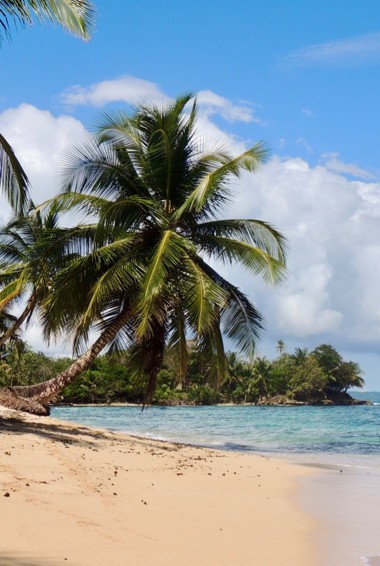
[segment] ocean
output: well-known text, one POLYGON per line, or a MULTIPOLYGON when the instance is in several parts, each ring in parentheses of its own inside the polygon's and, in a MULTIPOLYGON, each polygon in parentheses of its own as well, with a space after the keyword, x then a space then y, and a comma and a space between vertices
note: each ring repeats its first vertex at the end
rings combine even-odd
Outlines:
MULTIPOLYGON (((229 450, 253 451, 262 454, 272 454, 299 457, 310 462, 380 466, 380 392, 367 394, 373 404, 353 406, 325 406, 321 407, 307 406, 206 406, 148 407, 143 411, 137 406, 92 406, 54 407, 51 415, 59 419, 72 421, 86 425, 150 438, 229 450)), ((357 397, 365 398, 366 393, 359 393, 357 397)))

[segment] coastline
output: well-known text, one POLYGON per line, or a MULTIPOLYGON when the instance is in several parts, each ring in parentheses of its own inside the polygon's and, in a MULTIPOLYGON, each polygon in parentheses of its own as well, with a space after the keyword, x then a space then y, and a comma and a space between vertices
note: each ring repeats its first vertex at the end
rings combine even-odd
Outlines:
POLYGON ((301 566, 318 564, 314 542, 321 525, 299 505, 300 482, 308 482, 314 471, 290 461, 266 456, 221 451, 131 437, 45 417, 34 417, 5 411, 0 414, 1 485, 0 518, 2 529, 0 552, 1 564, 13 566, 68 563, 76 566, 125 565, 189 566, 194 564, 213 566, 257 564, 264 565, 301 566))

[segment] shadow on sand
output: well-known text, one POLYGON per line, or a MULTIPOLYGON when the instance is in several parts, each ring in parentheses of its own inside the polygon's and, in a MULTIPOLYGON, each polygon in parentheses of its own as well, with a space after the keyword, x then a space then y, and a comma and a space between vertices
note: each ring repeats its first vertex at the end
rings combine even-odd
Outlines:
MULTIPOLYGON (((43 416, 40 421, 36 416, 32 421, 22 415, 15 417, 12 415, 0 415, 0 433, 21 434, 32 434, 44 438, 49 439, 66 444, 74 444, 82 446, 92 446, 95 441, 110 440, 110 434, 105 431, 100 431, 88 428, 81 425, 53 422, 45 422, 43 416)), ((0 566, 3 566, 2 558, 0 555, 0 566)))
MULTIPOLYGON (((0 566, 56 566, 61 565, 67 561, 66 557, 59 561, 56 561, 44 558, 39 558, 35 556, 27 556, 23 554, 9 553, 4 554, 0 552, 0 566)), ((74 564, 70 561, 68 563, 74 564)))

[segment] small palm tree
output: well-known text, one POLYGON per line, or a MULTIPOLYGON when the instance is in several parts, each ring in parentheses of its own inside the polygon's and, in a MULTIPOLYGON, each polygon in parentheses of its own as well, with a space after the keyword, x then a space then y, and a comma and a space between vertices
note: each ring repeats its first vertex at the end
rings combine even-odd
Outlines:
POLYGON ((246 366, 243 361, 241 361, 235 352, 226 352, 226 363, 225 374, 222 385, 223 387, 223 392, 226 392, 229 397, 233 391, 237 386, 242 384, 245 380, 246 374, 246 366))
POLYGON ((118 348, 131 347, 141 371, 147 377, 147 400, 151 398, 162 362, 165 348, 175 351, 184 368, 187 361, 187 339, 192 338, 215 360, 217 376, 223 377, 225 359, 222 332, 243 352, 252 357, 263 325, 260 313, 241 291, 216 271, 215 263, 240 264, 254 275, 261 274, 266 281, 279 282, 285 271, 284 237, 267 222, 254 219, 222 219, 221 212, 231 196, 229 180, 246 169, 253 173, 266 156, 266 149, 260 143, 236 158, 220 148, 206 154, 195 133, 196 102, 187 110, 193 96, 187 94, 167 106, 143 105, 130 116, 108 117, 94 140, 72 152, 64 172, 64 192, 53 201, 61 207, 98 218, 96 231, 68 236, 66 247, 74 252, 75 259, 56 275, 48 298, 44 303, 44 333, 49 337, 67 329, 73 333, 75 351, 80 352, 94 326, 100 333, 98 339, 73 365, 54 380, 27 390, 19 390, 19 395, 28 395, 45 403, 75 379, 105 347, 118 348))
POLYGON ((298 366, 303 364, 307 359, 308 355, 308 349, 306 348, 302 348, 296 347, 293 354, 289 357, 294 360, 296 365, 298 366))
POLYGON ((281 339, 280 338, 277 342, 276 347, 276 351, 277 349, 278 353, 280 356, 285 352, 286 348, 285 342, 281 339))
POLYGON ((18 317, 13 317, 13 322, 3 329, 0 326, 0 348, 10 339, 15 336, 23 324, 29 322, 35 310, 39 310, 50 291, 54 277, 63 263, 58 261, 62 257, 64 262, 68 262, 69 256, 58 249, 67 232, 57 227, 59 211, 57 207, 51 207, 43 217, 36 209, 28 215, 14 218, 4 227, 0 229, 0 315, 7 312, 10 307, 21 300, 25 302, 24 308, 18 317))
POLYGON ((257 358, 255 361, 253 371, 255 378, 255 383, 258 389, 259 398, 267 398, 268 396, 270 375, 271 363, 265 358, 257 358))

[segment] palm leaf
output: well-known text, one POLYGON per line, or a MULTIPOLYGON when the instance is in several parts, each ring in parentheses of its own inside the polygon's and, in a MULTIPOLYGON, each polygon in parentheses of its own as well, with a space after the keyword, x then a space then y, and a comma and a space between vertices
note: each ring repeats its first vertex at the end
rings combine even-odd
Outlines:
POLYGON ((16 157, 12 148, 5 138, 0 133, 0 188, 5 195, 14 212, 18 215, 25 215, 31 207, 32 203, 29 194, 29 190, 30 184, 26 174, 20 163, 16 157))
POLYGON ((0 311, 2 311, 15 299, 20 298, 25 289, 25 282, 21 276, 19 279, 12 281, 3 287, 0 291, 0 311))
POLYGON ((286 269, 284 263, 265 251, 244 242, 221 237, 204 237, 204 240, 208 244, 206 248, 209 254, 214 256, 218 259, 231 264, 238 262, 255 275, 261 275, 266 282, 278 283, 284 278, 286 269))
POLYGON ((0 0, 0 27, 2 27, 6 35, 10 35, 9 17, 23 24, 32 24, 33 17, 37 17, 41 22, 46 19, 57 22, 74 34, 85 39, 89 38, 92 29, 94 25, 94 19, 95 11, 93 3, 85 0, 0 0))
POLYGON ((260 142, 239 156, 233 159, 226 159, 222 158, 220 166, 215 170, 206 175, 175 214, 174 216, 177 220, 186 212, 194 211, 199 212, 204 208, 216 192, 220 192, 223 182, 228 176, 239 176, 242 171, 245 170, 252 172, 256 170, 258 165, 264 161, 267 155, 268 151, 264 145, 260 142))
POLYGON ((227 296, 223 289, 207 274, 198 261, 193 258, 186 258, 185 265, 187 272, 186 280, 183 282, 185 299, 184 304, 188 311, 189 320, 196 333, 199 335, 206 333, 219 317, 220 310, 225 304, 227 296))
POLYGON ((253 219, 225 219, 201 223, 197 223, 195 234, 196 239, 199 235, 214 236, 221 236, 249 243, 275 257, 280 261, 285 263, 286 253, 286 240, 282 234, 270 224, 261 220, 253 219))
POLYGON ((196 261, 207 274, 211 278, 223 289, 227 297, 223 308, 221 312, 221 320, 222 326, 227 337, 234 342, 237 348, 247 354, 252 360, 256 349, 256 344, 260 337, 264 328, 262 315, 259 312, 242 291, 226 280, 200 258, 198 257, 196 261))
MULTIPOLYGON (((184 262, 188 253, 195 250, 190 242, 170 230, 165 230, 152 255, 151 260, 142 284, 142 296, 140 304, 141 315, 139 327, 137 333, 138 337, 143 337, 145 334, 149 335, 152 331, 152 327, 151 322, 155 319, 160 320, 164 316, 166 311, 165 306, 165 300, 156 301, 156 299, 163 290, 167 284, 168 276, 175 279, 175 272, 180 269, 184 262)), ((163 293, 163 299, 165 299, 165 293, 163 293)))

